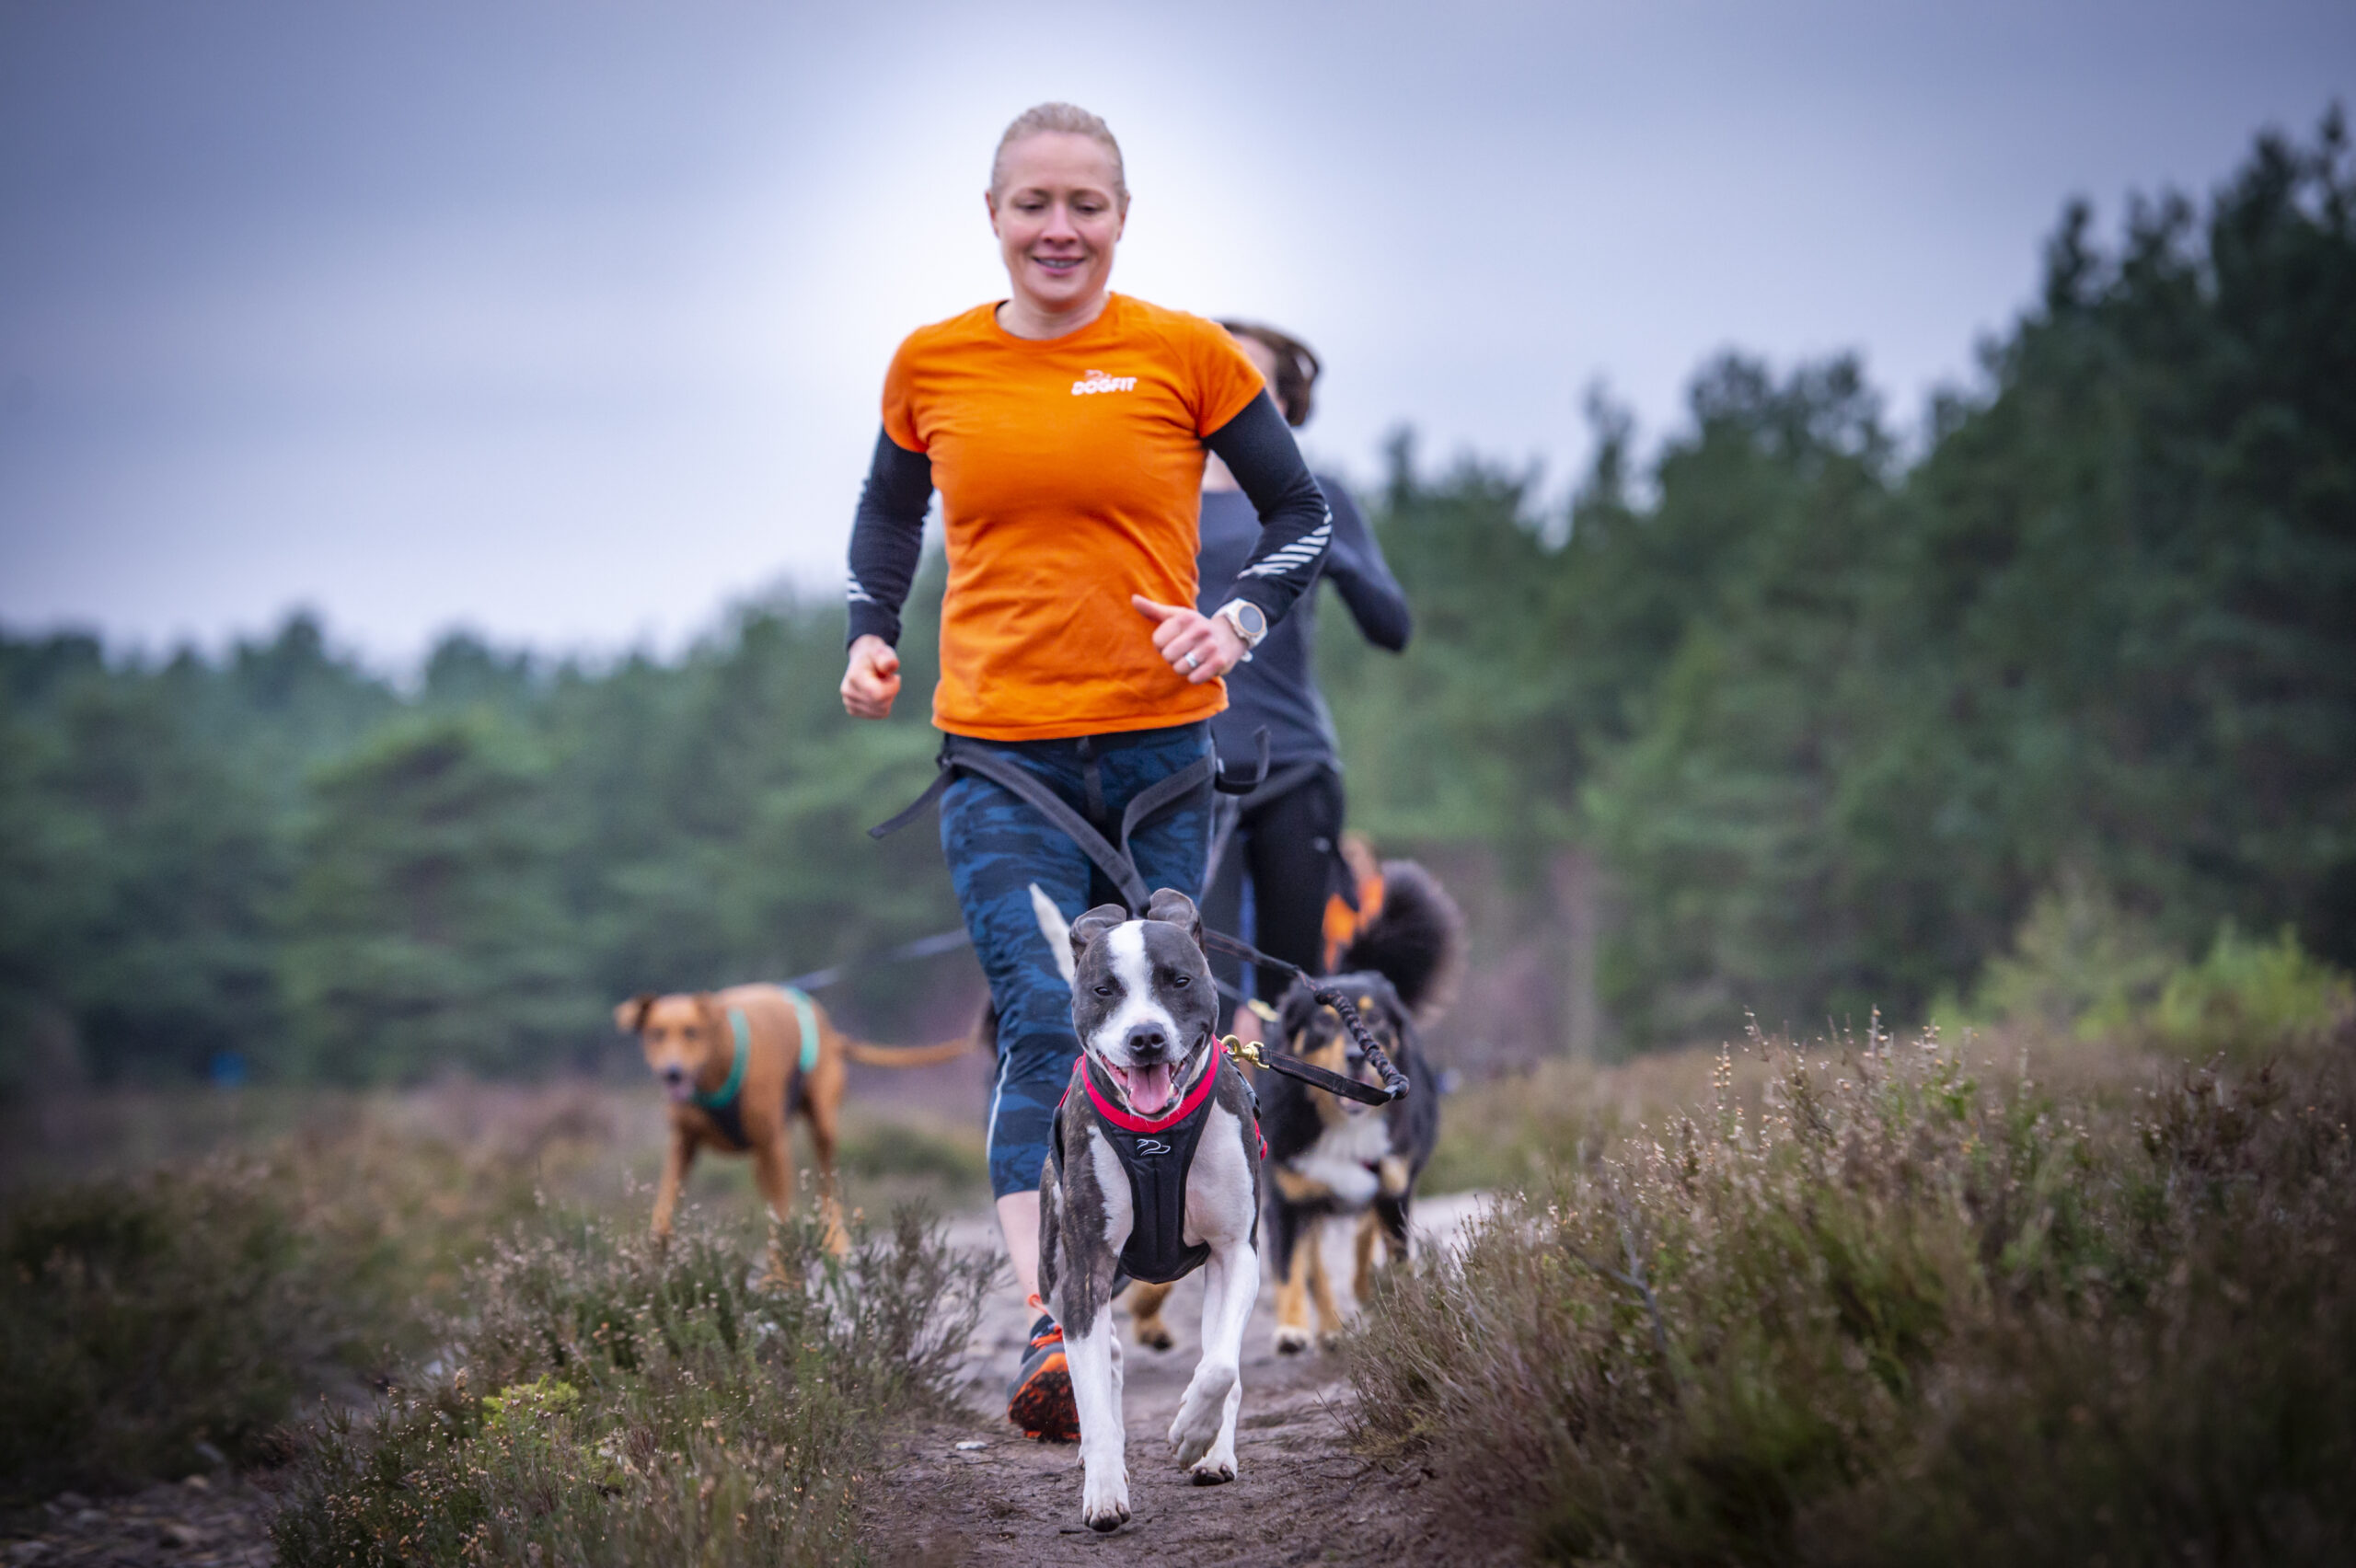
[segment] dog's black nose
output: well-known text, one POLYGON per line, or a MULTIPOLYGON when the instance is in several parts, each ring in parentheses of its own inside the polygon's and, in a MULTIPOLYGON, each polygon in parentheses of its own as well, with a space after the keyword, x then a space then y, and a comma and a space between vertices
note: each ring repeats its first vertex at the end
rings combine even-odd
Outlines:
POLYGON ((1133 1026, 1125 1037, 1125 1044, 1131 1060, 1141 1063, 1151 1063, 1161 1060, 1169 1052, 1169 1036, 1160 1025, 1146 1023, 1133 1026))

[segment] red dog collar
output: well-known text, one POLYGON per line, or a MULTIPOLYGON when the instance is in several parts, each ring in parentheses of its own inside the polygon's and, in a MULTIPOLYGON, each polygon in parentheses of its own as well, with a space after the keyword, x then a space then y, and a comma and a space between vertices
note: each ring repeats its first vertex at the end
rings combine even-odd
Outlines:
POLYGON ((1124 1110, 1115 1105, 1098 1086, 1093 1070, 1093 1058, 1084 1055, 1081 1080, 1099 1113, 1109 1123, 1128 1132, 1159 1133, 1177 1124, 1201 1108, 1214 1088, 1218 1071, 1218 1062, 1214 1060, 1199 1077, 1197 1084, 1171 1112, 1158 1118, 1147 1118, 1124 1110))

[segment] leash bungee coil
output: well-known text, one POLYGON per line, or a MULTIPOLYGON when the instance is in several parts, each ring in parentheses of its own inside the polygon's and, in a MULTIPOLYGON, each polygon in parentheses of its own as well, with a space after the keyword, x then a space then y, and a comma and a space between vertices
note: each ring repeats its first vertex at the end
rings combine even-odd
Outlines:
POLYGON ((1231 1034, 1222 1038, 1222 1043, 1233 1055, 1256 1066, 1291 1077, 1345 1098, 1371 1105, 1386 1105, 1407 1093, 1406 1082, 1385 1060, 1381 1065, 1386 1070, 1386 1086, 1380 1088, 1321 1068, 1299 1058, 1266 1050, 1259 1043, 1244 1042, 1231 1034), (1395 1090, 1389 1080, 1395 1080, 1395 1090))
POLYGON ((1243 940, 1207 928, 1202 933, 1203 945, 1259 966, 1265 965, 1295 980, 1308 982, 1313 999, 1332 1009, 1383 1081, 1379 1088, 1315 1066, 1296 1057, 1229 1037, 1226 1042, 1232 1052, 1243 1059, 1363 1103, 1380 1105, 1394 1102, 1410 1092, 1410 1081, 1390 1060, 1345 991, 1338 986, 1322 983, 1300 967, 1265 954, 1243 940))

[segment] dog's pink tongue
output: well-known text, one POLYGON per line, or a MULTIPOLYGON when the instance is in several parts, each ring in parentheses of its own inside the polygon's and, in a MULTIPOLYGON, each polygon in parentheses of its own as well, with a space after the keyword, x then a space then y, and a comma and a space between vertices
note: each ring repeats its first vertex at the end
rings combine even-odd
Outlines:
POLYGON ((1135 1109, 1142 1114, 1154 1114, 1170 1103, 1174 1095, 1173 1070, 1170 1063, 1130 1068, 1126 1076, 1129 1096, 1135 1109))

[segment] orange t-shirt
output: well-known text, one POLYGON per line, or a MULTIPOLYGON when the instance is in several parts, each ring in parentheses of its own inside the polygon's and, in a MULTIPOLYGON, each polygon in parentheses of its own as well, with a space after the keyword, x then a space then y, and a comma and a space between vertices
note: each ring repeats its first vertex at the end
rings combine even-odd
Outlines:
POLYGON ((1216 323, 1113 294, 1096 321, 1057 340, 1021 340, 999 328, 991 304, 913 332, 895 353, 884 386, 883 426, 895 444, 929 455, 944 516, 949 579, 943 606, 934 724, 951 733, 998 741, 1060 738, 1153 728, 1205 719, 1225 707, 1223 682, 1191 685, 1152 646, 1153 624, 1130 605, 1132 593, 1181 607, 1195 605, 1202 440, 1239 415, 1265 386, 1256 368, 1216 323))

